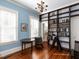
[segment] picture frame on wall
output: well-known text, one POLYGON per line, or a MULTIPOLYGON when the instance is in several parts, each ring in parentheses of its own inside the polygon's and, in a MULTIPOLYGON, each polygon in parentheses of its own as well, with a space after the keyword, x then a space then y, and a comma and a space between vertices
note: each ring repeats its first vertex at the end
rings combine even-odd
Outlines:
POLYGON ((26 23, 22 23, 21 26, 21 30, 22 32, 26 32, 27 30, 27 24, 26 23))

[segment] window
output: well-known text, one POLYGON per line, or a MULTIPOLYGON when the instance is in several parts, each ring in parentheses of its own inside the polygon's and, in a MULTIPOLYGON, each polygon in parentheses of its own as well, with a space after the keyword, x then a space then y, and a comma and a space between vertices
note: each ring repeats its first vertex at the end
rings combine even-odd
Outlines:
POLYGON ((34 17, 30 17, 31 30, 31 37, 38 37, 39 35, 39 19, 38 19, 34 17))
POLYGON ((4 43, 16 41, 17 40, 17 36, 18 30, 17 32, 18 26, 18 19, 17 14, 18 16, 17 12, 16 12, 12 10, 10 10, 6 8, 0 8, 0 43, 4 43))

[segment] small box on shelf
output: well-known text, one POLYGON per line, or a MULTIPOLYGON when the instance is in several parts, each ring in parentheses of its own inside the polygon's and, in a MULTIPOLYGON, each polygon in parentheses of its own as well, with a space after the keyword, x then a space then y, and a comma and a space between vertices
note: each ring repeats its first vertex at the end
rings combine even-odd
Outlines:
POLYGON ((67 18, 61 18, 60 20, 59 18, 59 23, 69 23, 69 19, 67 18))
POLYGON ((57 14, 56 10, 55 12, 51 12, 50 15, 51 16, 56 16, 57 14))

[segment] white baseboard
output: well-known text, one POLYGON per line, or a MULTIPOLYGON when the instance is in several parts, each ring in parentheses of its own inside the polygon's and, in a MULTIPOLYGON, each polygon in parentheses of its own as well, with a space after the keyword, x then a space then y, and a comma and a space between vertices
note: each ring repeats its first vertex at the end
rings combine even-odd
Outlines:
MULTIPOLYGON (((12 54, 21 50, 21 46, 7 50, 3 51, 0 52, 0 57, 4 57, 8 55, 12 54)), ((32 46, 30 44, 26 44, 26 48, 28 48, 32 46)), ((33 45, 34 47, 34 44, 33 45)))
POLYGON ((1 57, 4 57, 8 55, 16 52, 21 50, 21 47, 18 47, 14 48, 7 50, 0 52, 1 57))

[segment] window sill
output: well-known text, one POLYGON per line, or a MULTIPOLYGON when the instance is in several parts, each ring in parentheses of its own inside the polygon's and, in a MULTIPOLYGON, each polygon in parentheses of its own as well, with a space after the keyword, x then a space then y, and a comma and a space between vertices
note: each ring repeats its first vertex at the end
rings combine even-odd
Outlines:
POLYGON ((0 43, 0 46, 7 45, 14 44, 18 41, 12 41, 12 42, 0 43))

